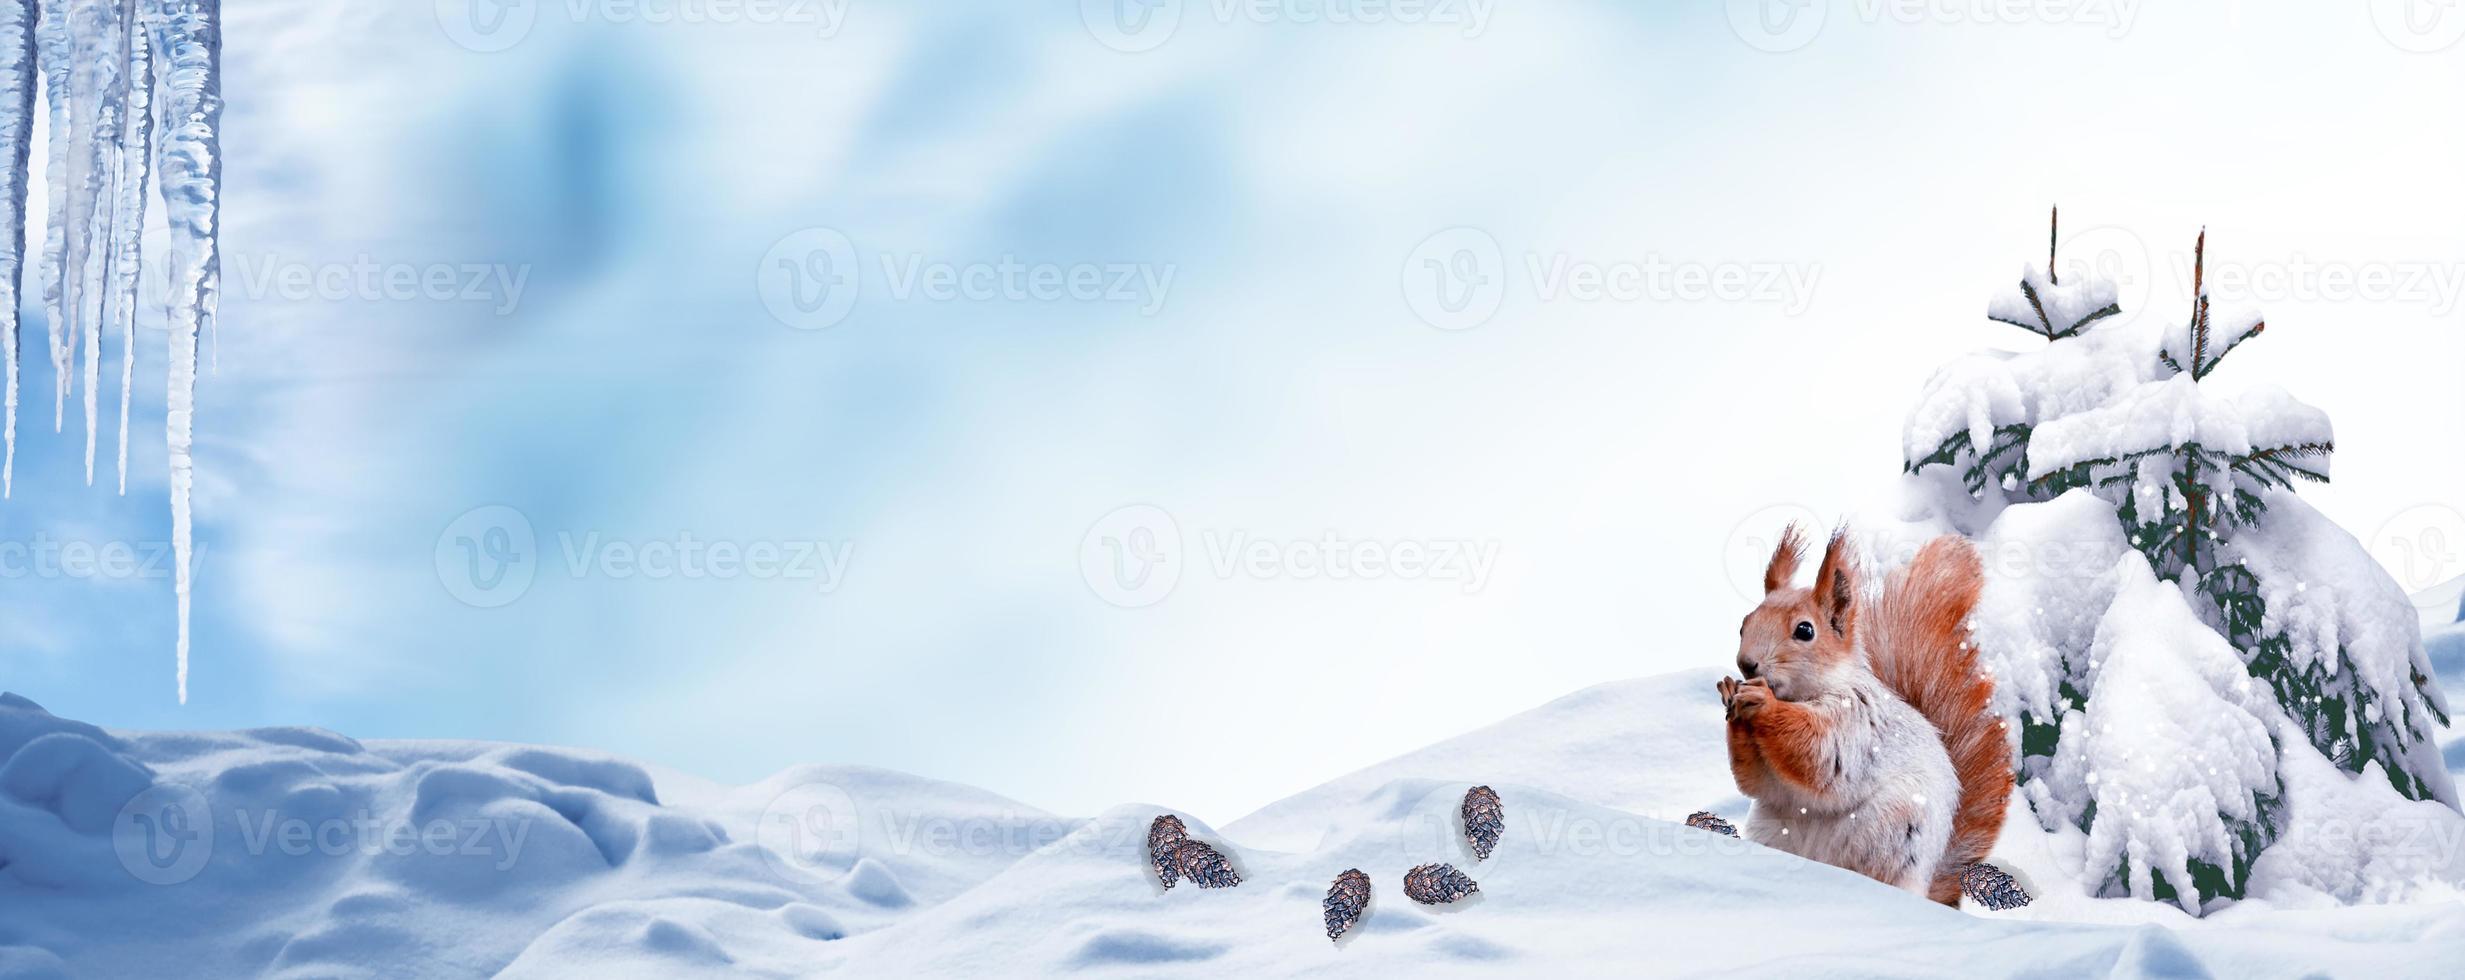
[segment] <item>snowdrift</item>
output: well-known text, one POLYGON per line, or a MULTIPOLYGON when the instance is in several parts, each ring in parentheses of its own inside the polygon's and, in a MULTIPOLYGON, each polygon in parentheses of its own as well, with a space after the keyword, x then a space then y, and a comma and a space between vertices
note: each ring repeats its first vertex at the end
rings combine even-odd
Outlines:
POLYGON ((2256 899, 2195 919, 2161 903, 2087 898, 2073 878, 2085 841, 2040 831, 2020 799, 1998 857, 2040 896, 2033 907, 2000 913, 1946 909, 1859 877, 1680 823, 1695 808, 1745 817, 1719 748, 1713 669, 1603 685, 1294 796, 1222 827, 1182 812, 1193 836, 1222 847, 1247 880, 1238 889, 1162 891, 1145 866, 1146 824, 1169 807, 1129 803, 1088 819, 1065 818, 967 787, 866 768, 801 766, 749 787, 726 787, 585 752, 460 742, 369 742, 306 728, 203 734, 121 734, 53 716, 20 697, 0 704, 0 976, 632 977, 1138 974, 1142 976, 1699 973, 1966 976, 2043 972, 2137 976, 2446 975, 2465 954, 2456 854, 2465 818, 2326 767, 2289 774, 2297 806, 2327 807, 2356 826, 2383 826, 2396 806, 2425 840, 2325 841, 2266 870, 2256 899), (1473 782, 1492 784, 1506 803, 1507 832, 1486 862, 1464 844, 1455 807, 1473 782), (1375 881, 1369 913, 1340 943, 1325 940, 1318 904, 1337 873, 1357 866, 1375 881), (1418 907, 1400 893, 1406 868, 1450 862, 1482 883, 1479 895, 1453 907, 1418 907), (2359 888, 2381 904, 2349 905, 2326 896, 2359 888))

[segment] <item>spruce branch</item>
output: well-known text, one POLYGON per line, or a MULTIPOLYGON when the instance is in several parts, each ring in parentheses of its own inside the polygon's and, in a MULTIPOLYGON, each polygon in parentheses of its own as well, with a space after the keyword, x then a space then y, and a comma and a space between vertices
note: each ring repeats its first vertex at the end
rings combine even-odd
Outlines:
POLYGON ((2195 261, 2193 291, 2194 298, 2192 351, 2191 355, 2193 376, 2196 381, 2206 374, 2207 370, 2204 364, 2208 330, 2209 301, 2204 289, 2204 257, 2205 231, 2204 226, 2195 242, 2195 261))
POLYGON ((2059 206, 2053 206, 2050 212, 2049 253, 2047 268, 2050 284, 2059 285, 2059 271, 2056 259, 2057 247, 2059 240, 2059 206))

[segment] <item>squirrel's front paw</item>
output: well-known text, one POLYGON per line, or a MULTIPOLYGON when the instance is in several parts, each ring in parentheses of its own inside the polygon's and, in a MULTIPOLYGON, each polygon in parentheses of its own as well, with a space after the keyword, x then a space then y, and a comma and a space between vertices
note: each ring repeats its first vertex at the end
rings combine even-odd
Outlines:
POLYGON ((1733 722, 1750 722, 1762 708, 1772 700, 1772 693, 1768 683, 1759 678, 1735 684, 1730 691, 1728 699, 1728 718, 1733 722))
POLYGON ((1728 709, 1732 704, 1735 693, 1741 683, 1736 678, 1724 677, 1715 685, 1724 709, 1728 709))

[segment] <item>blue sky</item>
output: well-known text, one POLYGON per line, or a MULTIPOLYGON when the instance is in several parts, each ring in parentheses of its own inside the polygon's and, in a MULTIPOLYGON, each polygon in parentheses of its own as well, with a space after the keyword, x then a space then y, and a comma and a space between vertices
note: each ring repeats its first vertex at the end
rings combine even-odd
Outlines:
MULTIPOLYGON (((0 589, 0 683, 64 714, 133 729, 318 724, 362 737, 485 737, 594 747, 738 781, 800 761, 861 762, 978 784, 1057 811, 1162 801, 1218 819, 1594 682, 1727 661, 1741 604, 1731 552, 1786 513, 1838 516, 1889 488, 1902 416, 1932 367, 1966 350, 2029 341, 1980 317, 1985 297, 2042 249, 2045 206, 2133 269, 2152 316, 2179 309, 2188 243, 2202 226, 2274 326, 2217 383, 2281 383, 2337 420, 2337 483, 2305 494, 2358 536, 2417 534, 2464 502, 2465 395, 2455 383, 2465 219, 2464 59, 2368 10, 2092 3, 2054 22, 1980 22, 1980 8, 1819 4, 1764 22, 1717 3, 1499 5, 1481 21, 1331 23, 1297 6, 1137 5, 1178 15, 1126 36, 1103 4, 790 5, 774 20, 644 22, 601 4, 532 3, 485 36, 459 2, 230 1, 224 319, 201 403, 196 669, 189 706, 173 703, 168 578, 16 575, 0 589), (1498 255, 1455 295, 1426 280, 1484 240, 1498 255), (1153 560, 1171 581, 1106 576, 1153 560)), ((16 497, 0 508, 0 541, 147 548, 166 538, 158 322, 143 333, 129 496, 82 487, 81 417, 56 439, 44 398, 26 405, 16 497)), ((28 392, 50 391, 41 357, 25 362, 28 392)))

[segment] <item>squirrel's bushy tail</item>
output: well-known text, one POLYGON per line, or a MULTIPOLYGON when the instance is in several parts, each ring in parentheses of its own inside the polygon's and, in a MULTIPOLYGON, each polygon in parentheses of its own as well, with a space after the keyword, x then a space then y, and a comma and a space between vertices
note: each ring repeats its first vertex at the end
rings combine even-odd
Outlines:
POLYGON ((1992 682, 1982 670, 1966 624, 1984 583, 1978 555, 1965 540, 1946 535, 1928 543, 1905 568, 1892 573, 1866 619, 1865 649, 1875 676, 1936 726, 1959 779, 1960 795, 1949 844, 1929 887, 1930 898, 1951 906, 1959 903, 1961 870, 1987 857, 1999 835, 2013 781, 2011 749, 1990 705, 1992 682))

